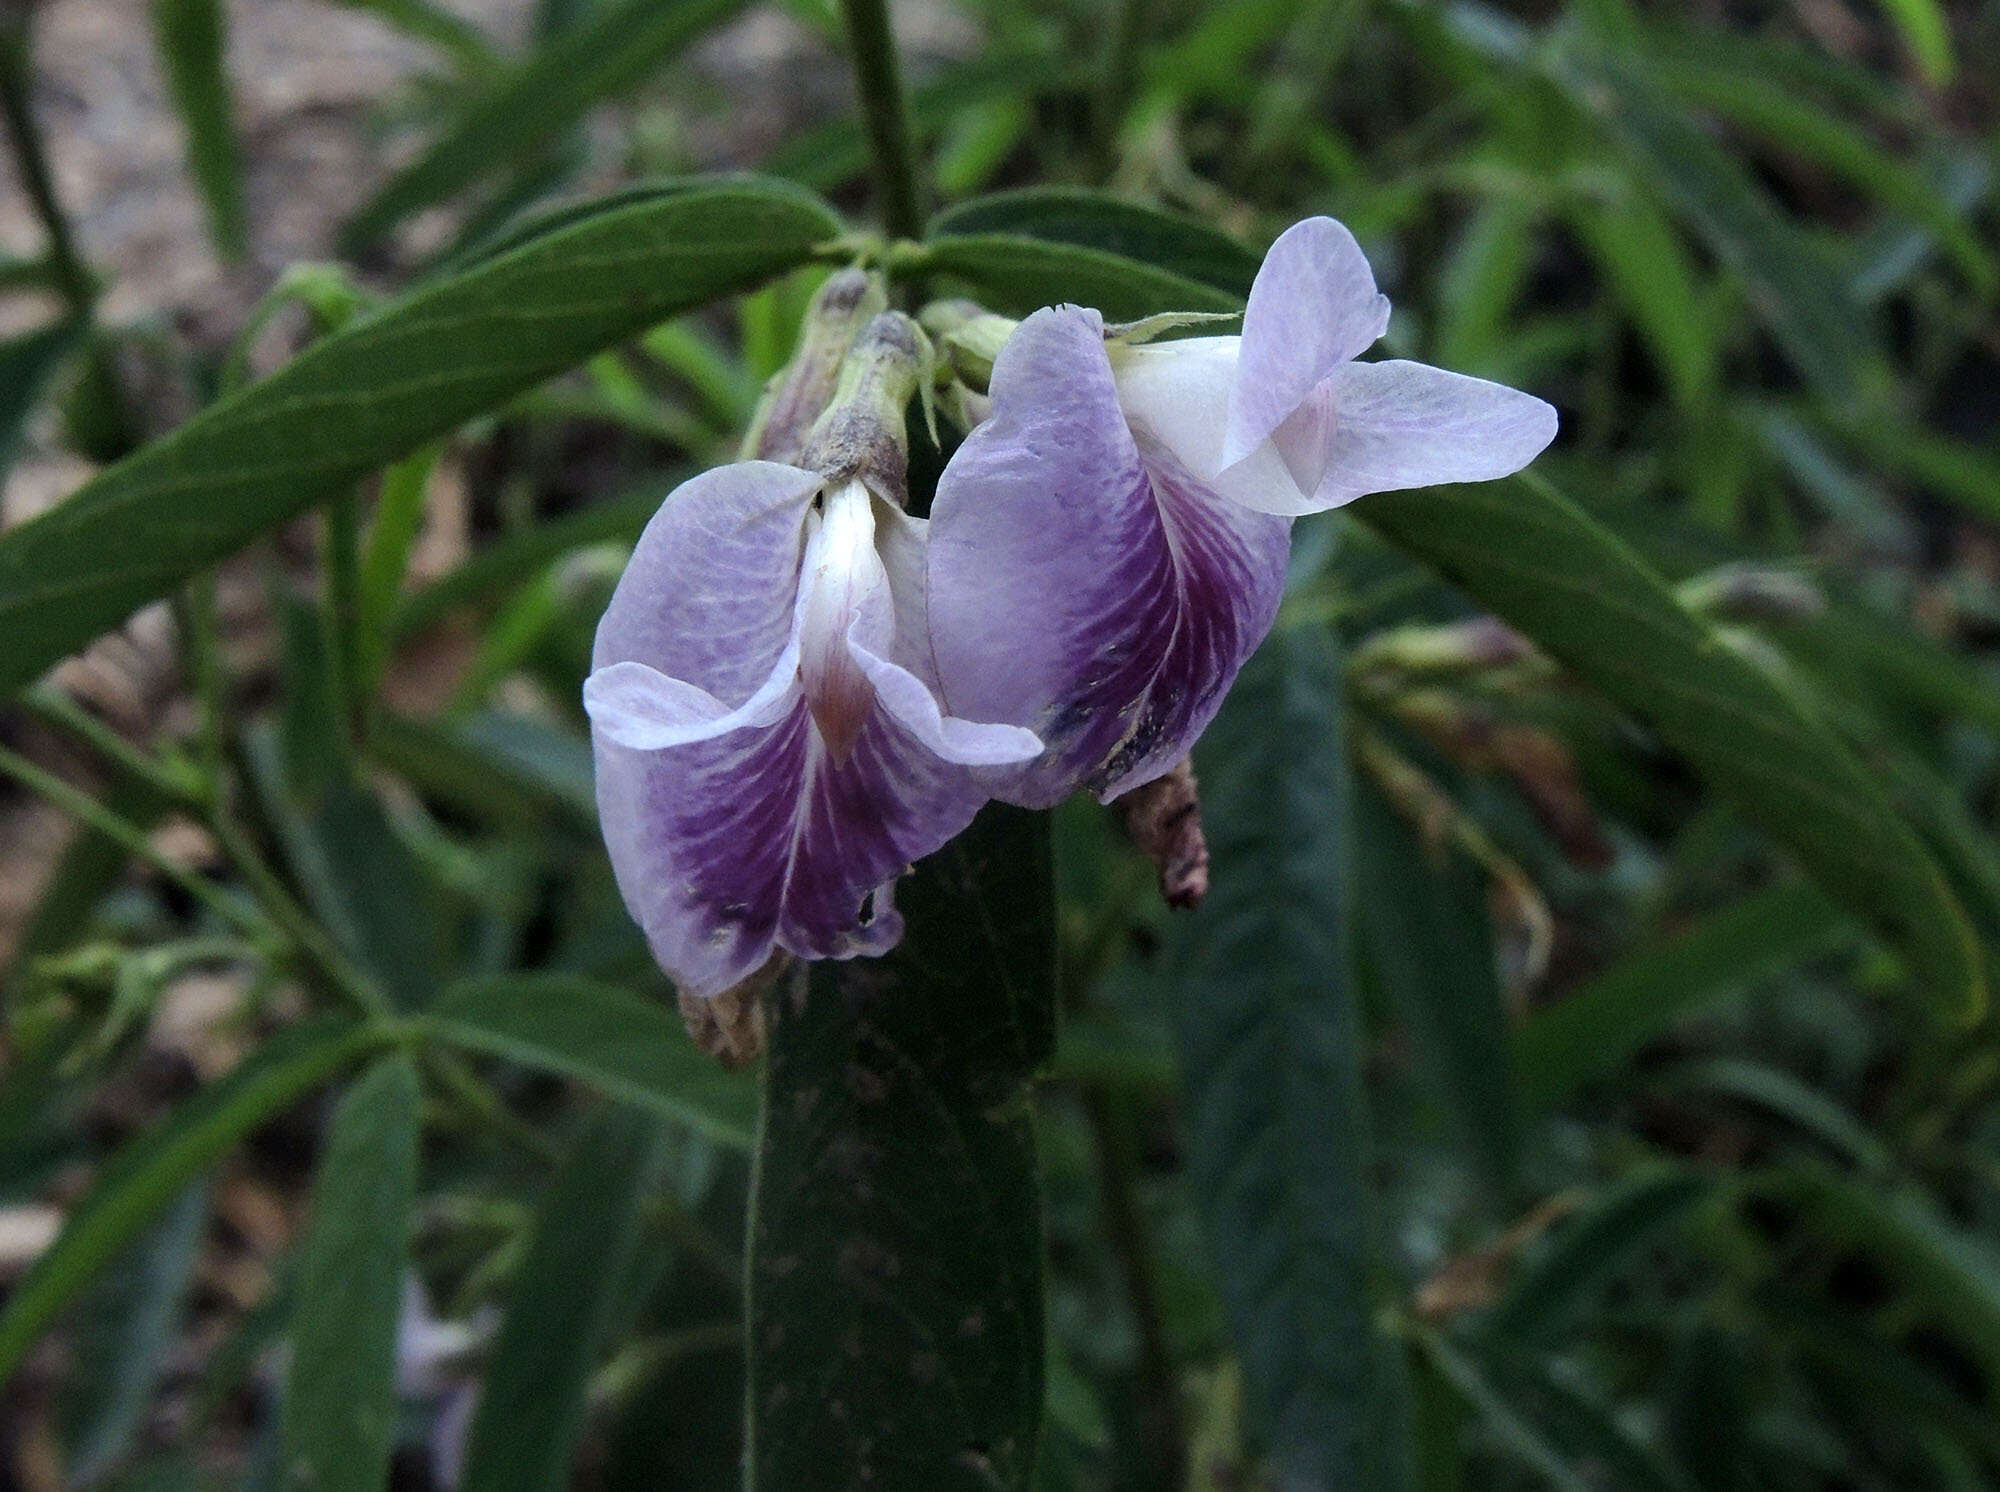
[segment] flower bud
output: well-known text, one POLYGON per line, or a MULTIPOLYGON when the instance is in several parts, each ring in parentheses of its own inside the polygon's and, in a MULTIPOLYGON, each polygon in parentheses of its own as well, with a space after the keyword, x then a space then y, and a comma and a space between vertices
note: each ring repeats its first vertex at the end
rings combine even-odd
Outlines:
POLYGON ((1018 323, 989 311, 966 299, 934 302, 923 309, 919 318, 924 329, 937 341, 941 352, 957 377, 974 392, 986 392, 994 362, 1018 323))
POLYGON ((844 362, 860 330, 887 306, 887 294, 879 278, 856 267, 834 273, 818 291, 802 322, 799 346, 790 363, 770 380, 744 442, 744 457, 785 462, 795 460, 809 430, 834 396, 844 362))
POLYGON ((842 368, 833 398, 806 437, 797 464, 826 476, 830 484, 857 478, 876 494, 900 507, 906 504, 908 447, 905 413, 922 384, 931 358, 929 342, 915 321, 898 311, 875 314, 855 339, 842 368))

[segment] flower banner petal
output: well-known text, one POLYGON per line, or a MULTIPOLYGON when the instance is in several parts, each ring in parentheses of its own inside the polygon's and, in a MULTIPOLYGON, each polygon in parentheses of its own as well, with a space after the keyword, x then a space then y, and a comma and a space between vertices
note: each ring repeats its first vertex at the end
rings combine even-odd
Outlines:
POLYGON ((817 474, 773 462, 743 462, 718 467, 688 480, 670 495, 642 534, 596 634, 593 667, 633 660, 705 691, 730 708, 742 703, 765 682, 792 635, 806 514, 823 481, 817 474))
POLYGON ((946 711, 962 718, 1019 724, 1041 735, 1049 751, 995 794, 1029 806, 1047 806, 1083 785, 1110 797, 1175 765, 1212 716, 1237 669, 1271 625, 1282 588, 1289 538, 1285 521, 1222 501, 1150 437, 1144 451, 1127 425, 1096 312, 1065 306, 1038 312, 1015 330, 992 373, 993 416, 967 437, 940 481, 929 529, 928 601, 933 650, 946 711))

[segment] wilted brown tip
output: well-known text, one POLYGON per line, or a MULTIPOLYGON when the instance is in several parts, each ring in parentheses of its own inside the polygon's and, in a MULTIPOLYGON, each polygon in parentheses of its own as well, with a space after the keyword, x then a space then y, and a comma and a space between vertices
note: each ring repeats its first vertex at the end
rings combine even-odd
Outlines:
POLYGON ((1120 797, 1115 802, 1133 844, 1157 866, 1161 896, 1171 907, 1195 908, 1207 894, 1209 879, 1209 854, 1203 829, 1197 783, 1190 760, 1185 759, 1169 773, 1120 797))
POLYGON ((754 976, 714 997, 704 998, 682 991, 678 992, 678 1009, 693 1044, 730 1070, 737 1070, 755 1061, 765 1049, 767 1029, 764 996, 789 962, 789 956, 778 951, 754 976))

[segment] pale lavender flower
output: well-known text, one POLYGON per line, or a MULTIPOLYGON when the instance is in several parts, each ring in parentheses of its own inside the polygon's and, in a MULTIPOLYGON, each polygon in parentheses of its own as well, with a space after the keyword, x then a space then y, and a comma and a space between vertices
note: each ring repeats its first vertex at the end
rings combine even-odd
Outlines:
POLYGON ((1041 744, 1026 728, 976 723, 942 712, 935 696, 924 610, 925 526, 856 478, 836 479, 783 463, 749 461, 714 469, 680 486, 646 528, 599 629, 585 699, 592 722, 601 824, 620 889, 661 965, 686 993, 711 997, 754 975, 777 948, 808 959, 883 953, 901 936, 890 889, 903 870, 962 830, 988 796, 972 769, 1029 760, 1041 744))
POLYGON ((1032 806, 1050 805, 1082 785, 1108 799, 1171 771, 1213 717, 1237 671, 1272 626, 1284 584, 1291 519, 1379 491, 1494 478, 1520 470, 1554 438, 1556 411, 1539 399, 1492 383, 1405 361, 1354 362, 1385 330, 1390 310, 1354 237, 1332 218, 1299 222, 1274 243, 1253 284, 1241 335, 1145 344, 1107 338, 1098 312, 1068 305, 1035 312, 1012 333, 992 367, 991 417, 972 432, 948 465, 933 504, 928 589, 935 661, 947 707, 979 719, 1016 722, 1041 734, 1049 749, 1027 768, 994 777, 996 795, 1032 806))

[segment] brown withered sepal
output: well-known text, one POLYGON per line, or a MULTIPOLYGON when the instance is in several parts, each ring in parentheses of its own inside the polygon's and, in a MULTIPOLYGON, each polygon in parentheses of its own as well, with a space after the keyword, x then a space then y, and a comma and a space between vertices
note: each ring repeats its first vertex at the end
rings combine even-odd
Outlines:
POLYGON ((1157 867, 1161 896, 1171 906, 1191 909, 1200 903, 1209 888, 1209 854, 1203 828, 1197 782, 1190 759, 1184 759, 1167 774, 1121 796, 1115 802, 1131 841, 1157 867))

